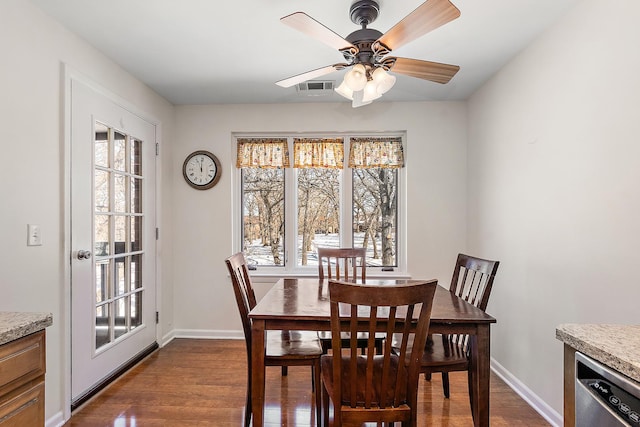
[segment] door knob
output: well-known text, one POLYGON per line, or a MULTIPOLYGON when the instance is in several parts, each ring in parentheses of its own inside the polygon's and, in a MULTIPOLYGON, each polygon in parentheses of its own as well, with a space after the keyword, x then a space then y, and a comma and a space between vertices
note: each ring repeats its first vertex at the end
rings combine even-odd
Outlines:
POLYGON ((91 258, 91 252, 87 250, 79 250, 77 253, 77 258, 78 260, 89 259, 91 258))

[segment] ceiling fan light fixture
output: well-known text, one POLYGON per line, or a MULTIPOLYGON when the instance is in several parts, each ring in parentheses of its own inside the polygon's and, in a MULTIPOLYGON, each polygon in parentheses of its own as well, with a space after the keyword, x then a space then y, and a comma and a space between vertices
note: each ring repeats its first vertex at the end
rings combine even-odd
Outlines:
POLYGON ((334 89, 337 93, 346 98, 350 100, 353 100, 353 92, 347 85, 344 81, 343 81, 339 86, 334 89))
POLYGON ((373 80, 369 80, 365 86, 362 92, 363 92, 362 102, 370 102, 382 96, 382 93, 379 92, 379 85, 373 80))
POLYGON ((351 70, 347 72, 344 78, 344 82, 351 90, 355 92, 363 90, 367 82, 366 69, 364 65, 360 64, 355 64, 351 70))
POLYGON ((396 77, 386 72, 383 68, 379 67, 373 72, 372 77, 377 86, 377 92, 380 96, 385 93, 391 89, 394 85, 396 81, 396 77))
POLYGON ((364 90, 359 90, 361 91, 355 91, 353 94, 353 98, 352 107, 355 108, 370 104, 373 100, 365 100, 364 97, 364 90))

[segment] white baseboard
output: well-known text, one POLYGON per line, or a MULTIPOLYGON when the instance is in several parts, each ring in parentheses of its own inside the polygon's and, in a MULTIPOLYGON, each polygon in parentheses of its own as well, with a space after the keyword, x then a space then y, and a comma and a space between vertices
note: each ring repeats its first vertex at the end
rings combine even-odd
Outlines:
POLYGON ((62 410, 45 421, 45 427, 59 427, 63 426, 65 422, 62 410))
POLYGON ((178 338, 210 339, 240 339, 244 340, 244 333, 240 330, 213 330, 191 329, 176 329, 171 332, 171 339, 178 338))
POLYGON ((495 359, 491 358, 491 368, 496 374, 499 377, 550 424, 555 427, 561 427, 563 424, 563 416, 556 411, 532 391, 523 383, 501 365, 495 359))

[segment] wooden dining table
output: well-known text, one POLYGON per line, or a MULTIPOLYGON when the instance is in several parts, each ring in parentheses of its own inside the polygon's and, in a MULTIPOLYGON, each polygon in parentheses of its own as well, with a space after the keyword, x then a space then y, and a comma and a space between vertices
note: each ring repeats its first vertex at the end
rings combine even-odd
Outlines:
MULTIPOLYGON (((251 343, 252 347, 251 373, 252 401, 252 410, 253 427, 262 427, 264 423, 265 377, 265 330, 309 330, 313 331, 330 330, 330 308, 328 290, 328 280, 321 280, 317 278, 284 278, 279 280, 256 305, 249 315, 252 321, 251 343)), ((437 286, 432 309, 429 333, 458 334, 470 334, 470 386, 471 408, 475 426, 489 426, 490 337, 490 326, 496 319, 442 287, 437 286)), ((413 282, 417 280, 367 280, 366 284, 385 285, 390 286, 413 282)))

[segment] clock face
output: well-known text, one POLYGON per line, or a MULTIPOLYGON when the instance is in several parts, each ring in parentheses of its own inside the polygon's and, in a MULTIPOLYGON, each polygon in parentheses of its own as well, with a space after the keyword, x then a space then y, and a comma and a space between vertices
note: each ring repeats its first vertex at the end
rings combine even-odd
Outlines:
POLYGON ((207 189, 213 187, 217 182, 220 176, 220 165, 218 159, 211 153, 204 151, 197 151, 188 156, 183 165, 183 175, 189 184, 193 187, 199 189, 207 189))

